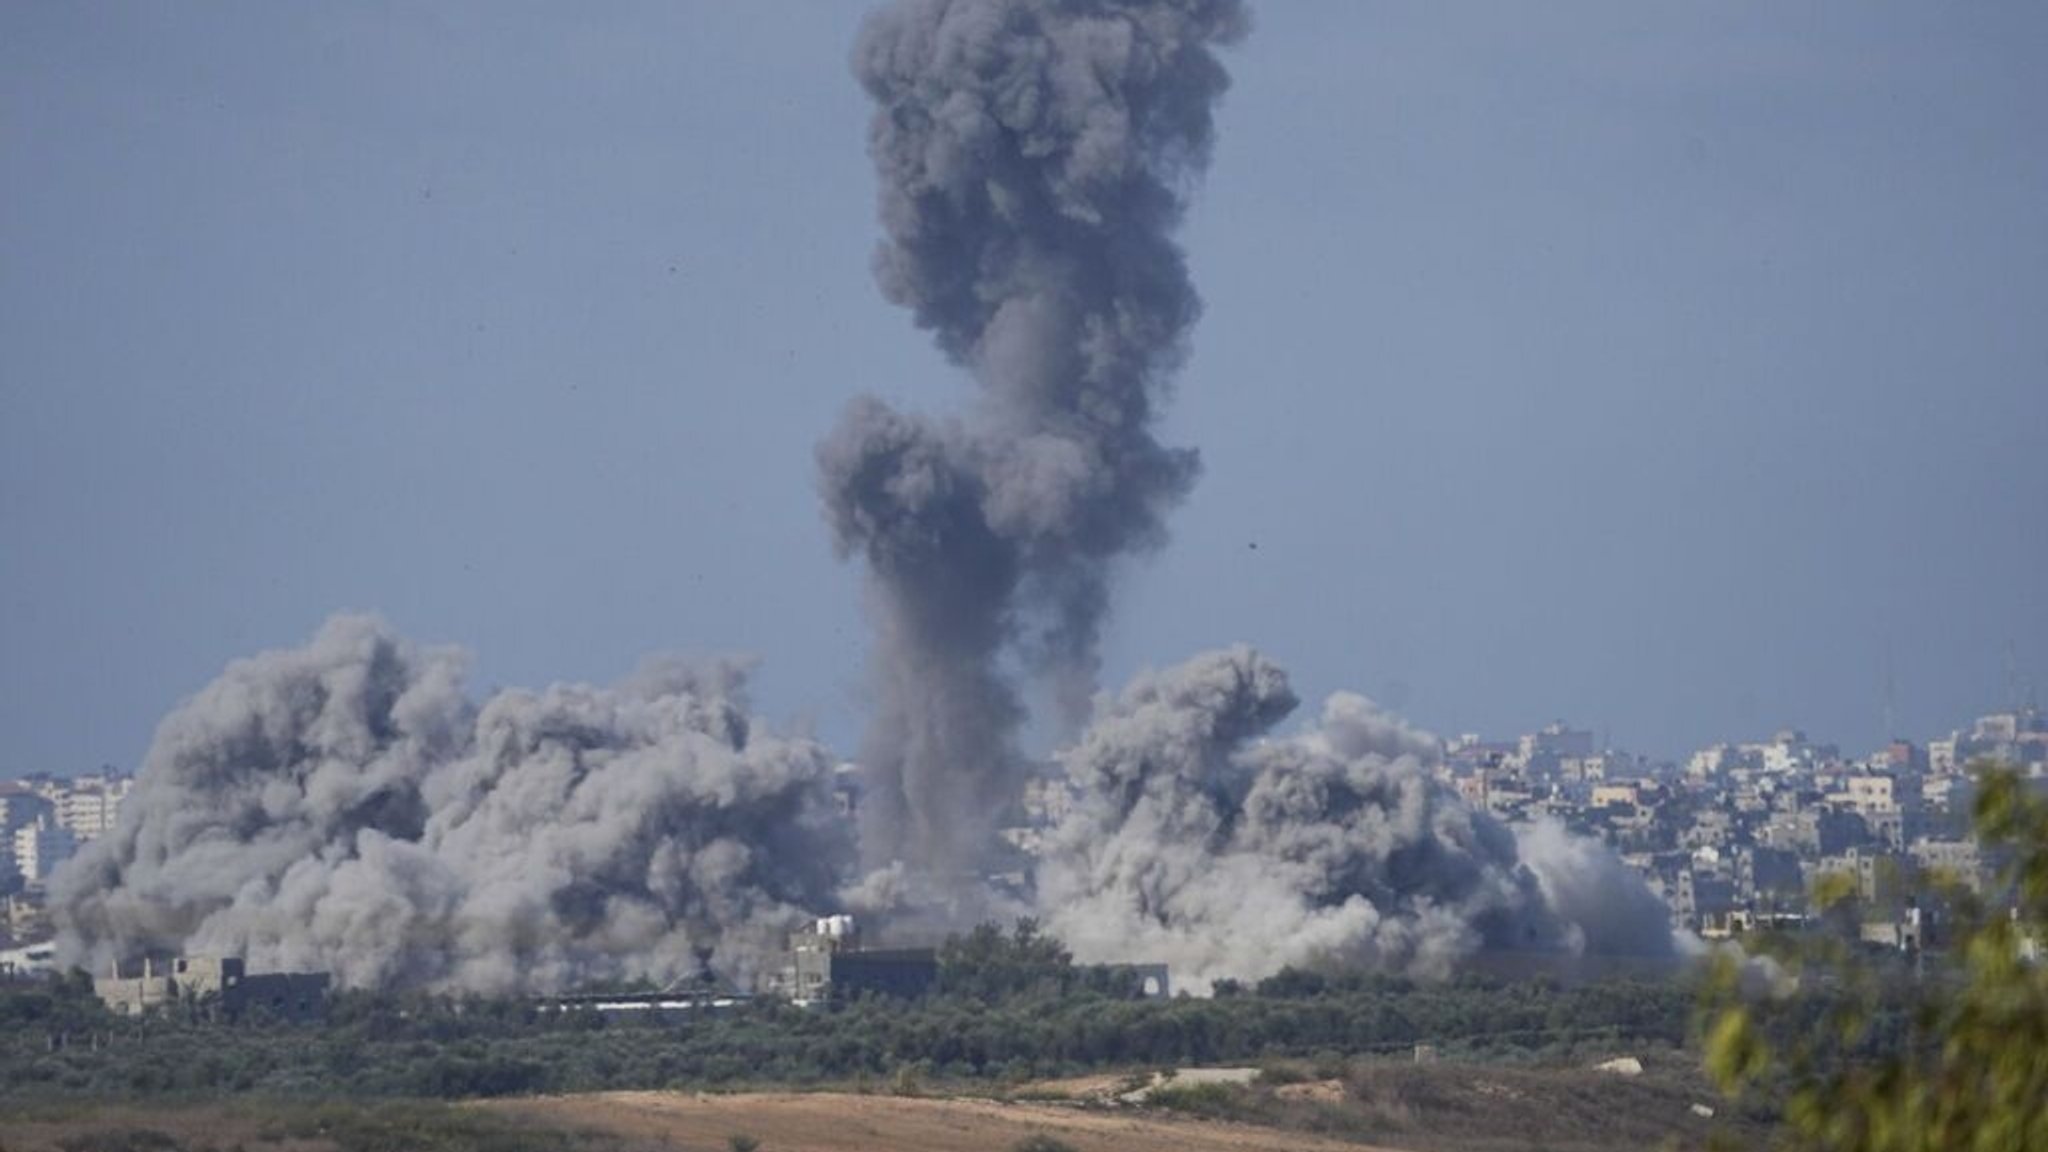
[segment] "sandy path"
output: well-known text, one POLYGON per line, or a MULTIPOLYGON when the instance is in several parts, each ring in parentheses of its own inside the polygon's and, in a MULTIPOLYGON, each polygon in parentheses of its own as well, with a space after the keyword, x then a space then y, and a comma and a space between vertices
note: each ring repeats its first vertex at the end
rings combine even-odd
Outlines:
POLYGON ((1085 1152, 1367 1152, 1365 1146, 1294 1133, 1149 1113, 1087 1110, 1055 1104, 837 1094, 789 1094, 701 1095, 690 1093, 620 1092, 495 1102, 479 1106, 540 1117, 553 1124, 606 1129, 627 1137, 669 1140, 688 1149, 724 1150, 729 1136, 745 1133, 759 1140, 762 1152, 1002 1152, 1032 1133, 1047 1133, 1085 1152))

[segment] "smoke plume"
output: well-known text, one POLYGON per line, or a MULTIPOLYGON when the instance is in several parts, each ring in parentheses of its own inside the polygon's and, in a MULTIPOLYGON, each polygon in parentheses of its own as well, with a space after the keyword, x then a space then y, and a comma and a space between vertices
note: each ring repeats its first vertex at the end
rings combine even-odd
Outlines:
POLYGON ((1549 904, 1571 928, 1566 944, 1573 951, 1599 955, 1662 956, 1693 947, 1690 939, 1675 937, 1669 925, 1669 908, 1605 843, 1594 837, 1572 834, 1557 820, 1547 817, 1514 826, 1519 854, 1534 873, 1549 904))
POLYGON ((305 647, 243 659, 162 722, 116 831, 93 842, 53 878, 53 907, 65 956, 93 967, 148 951, 245 956, 254 968, 333 970, 340 983, 495 992, 549 990, 598 979, 671 979, 694 972, 700 950, 723 972, 747 978, 800 916, 829 905, 851 851, 830 804, 830 759, 817 744, 765 734, 747 717, 742 673, 734 666, 652 668, 614 690, 575 685, 499 693, 477 706, 464 694, 461 654, 409 644, 369 617, 337 617, 305 647))
POLYGON ((1288 965, 1350 965, 1422 976, 1443 976, 1460 960, 1484 950, 1565 954, 1603 950, 1668 955, 1672 946, 1661 903, 1609 853, 1544 829, 1525 857, 1510 829, 1468 808, 1431 775, 1439 744, 1356 694, 1332 695, 1315 725, 1295 736, 1268 735, 1298 704, 1281 669, 1243 647, 1204 655, 1172 670, 1140 677, 1105 709, 1078 744, 1062 756, 1072 790, 1073 806, 1053 831, 1038 873, 1040 907, 1050 929, 1086 960, 1165 960, 1181 986, 1201 990, 1220 977, 1257 979, 1288 965), (1612 918, 1641 916, 1622 928, 1612 918))
POLYGON ((840 554, 865 560, 876 639, 872 670, 877 709, 863 747, 865 856, 872 867, 897 861, 943 889, 972 893, 1000 813, 1016 798, 1023 769, 1013 741, 1025 709, 1007 666, 1019 666, 1050 689, 1070 727, 1083 720, 1095 683, 1099 632, 1115 560, 1163 541, 1165 513, 1188 492, 1198 468, 1194 451, 1164 446, 1154 437, 1155 414, 1200 307, 1172 234, 1210 150, 1213 108, 1228 82, 1211 49, 1238 36, 1247 23, 1237 0, 904 0, 871 16, 853 55, 856 74, 875 105, 870 138, 885 236, 874 261, 878 283, 980 387, 976 404, 957 420, 900 415, 872 397, 856 400, 818 451, 821 493, 840 554))
POLYGON ((1464 805, 1432 777, 1440 746, 1358 695, 1336 694, 1304 731, 1274 734, 1299 704, 1282 671, 1248 648, 1213 653, 1132 683, 1059 755, 1069 807, 1044 836, 1031 893, 997 898, 983 882, 1022 794, 1023 683, 1049 690, 1068 729, 1081 729, 1094 704, 1099 635, 1117 562, 1164 542, 1164 519, 1195 481, 1195 452, 1159 443, 1154 423, 1199 307, 1173 234, 1211 146, 1213 110, 1228 81, 1213 52, 1245 30, 1238 0, 902 0, 866 22, 854 68, 875 106, 869 147, 882 185, 878 282, 979 386, 973 404, 946 420, 897 413, 875 398, 856 399, 817 452, 822 498, 840 555, 862 560, 876 637, 859 851, 831 801, 832 758, 814 742, 771 734, 749 717, 739 668, 660 666, 611 689, 571 684, 471 698, 460 653, 410 644, 370 617, 336 617, 306 647, 243 659, 163 721, 117 827, 56 873, 51 896, 64 959, 96 967, 146 951, 242 955, 257 969, 330 969, 343 984, 501 993, 692 973, 701 954, 744 986, 799 919, 851 907, 903 909, 939 921, 1034 908, 1083 960, 1166 960, 1184 988, 1322 962, 1438 976, 1479 951, 1670 952, 1662 907, 1606 849, 1544 826, 1518 834, 1464 805))

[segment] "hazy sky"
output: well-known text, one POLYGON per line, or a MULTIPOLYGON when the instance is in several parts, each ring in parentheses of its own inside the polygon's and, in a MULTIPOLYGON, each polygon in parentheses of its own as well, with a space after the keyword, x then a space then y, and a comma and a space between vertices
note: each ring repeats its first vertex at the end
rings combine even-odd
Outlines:
MULTIPOLYGON (((1267 648, 1311 699, 1345 686, 1380 697, 1435 730, 1511 734, 1563 716, 1660 755, 1793 723, 1859 751, 1880 740, 1888 663, 1902 731, 1925 737, 2006 702, 2009 648, 2023 682, 2048 676, 2048 7, 2032 3, 1390 4, 1266 3, 1220 118, 1221 146, 1183 237, 1207 306, 1166 430, 1208 465, 1164 552, 1129 573, 1107 639, 1110 680, 1237 639, 1267 648)), ((376 609, 414 638, 471 648, 479 686, 616 679, 652 651, 757 653, 759 709, 852 749, 862 718, 858 570, 833 562, 813 487, 812 446, 856 390, 936 411, 970 391, 868 279, 875 229, 862 97, 849 76, 853 4, 252 4, 0 4, 0 773, 137 763, 158 717, 240 653, 301 642, 335 609, 376 609)))

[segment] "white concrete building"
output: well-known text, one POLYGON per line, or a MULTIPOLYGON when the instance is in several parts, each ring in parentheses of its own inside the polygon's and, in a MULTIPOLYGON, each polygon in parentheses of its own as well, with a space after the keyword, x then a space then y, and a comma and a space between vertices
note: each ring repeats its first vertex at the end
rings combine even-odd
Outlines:
POLYGON ((1952 774, 1957 771, 1957 740, 1952 737, 1947 739, 1931 741, 1928 746, 1928 769, 1930 773, 1941 775, 1952 774))
POLYGON ((79 786, 66 793, 56 806, 55 821, 67 830, 80 842, 91 840, 107 833, 115 828, 121 803, 125 795, 126 788, 79 786))
POLYGON ((44 818, 14 831, 13 854, 16 868, 24 882, 34 884, 42 883, 56 867, 76 850, 77 842, 69 831, 51 820, 44 818))
POLYGON ((37 819, 54 816, 55 807, 49 800, 30 789, 18 784, 0 785, 0 836, 11 838, 16 829, 34 823, 37 819))

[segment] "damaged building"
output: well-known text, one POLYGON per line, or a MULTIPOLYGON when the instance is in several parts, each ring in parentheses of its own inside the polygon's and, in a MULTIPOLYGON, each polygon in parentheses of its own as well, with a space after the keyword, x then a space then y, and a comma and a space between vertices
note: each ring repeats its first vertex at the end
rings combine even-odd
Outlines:
POLYGON ((911 998, 926 995, 936 983, 938 971, 936 951, 929 948, 866 948, 852 916, 838 915, 817 919, 791 934, 783 963, 766 980, 766 992, 804 1005, 871 995, 911 998))
POLYGON ((253 1011, 269 1019, 298 1022, 323 1020, 331 978, 328 973, 248 973, 239 957, 182 957, 162 959, 146 957, 132 964, 116 964, 94 980, 94 991, 110 1010, 120 1015, 139 1016, 156 1010, 173 1009, 208 1018, 239 1020, 253 1011))

